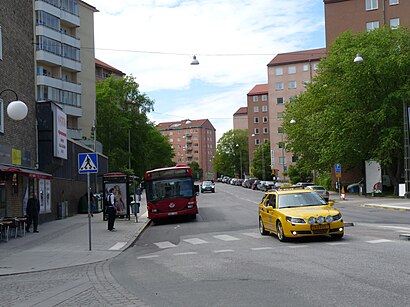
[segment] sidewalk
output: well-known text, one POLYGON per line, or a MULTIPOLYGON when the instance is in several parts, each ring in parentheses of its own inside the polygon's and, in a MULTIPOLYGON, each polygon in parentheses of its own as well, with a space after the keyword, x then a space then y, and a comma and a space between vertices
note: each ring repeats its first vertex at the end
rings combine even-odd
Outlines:
POLYGON ((345 199, 343 200, 337 192, 330 192, 330 199, 336 201, 334 202, 342 204, 345 203, 350 203, 348 202, 359 204, 364 207, 382 208, 392 210, 406 211, 410 211, 410 199, 389 197, 365 196, 361 196, 357 194, 353 193, 349 193, 345 194, 345 199))
POLYGON ((148 225, 149 221, 146 210, 146 203, 142 200, 137 224, 133 214, 130 219, 116 219, 115 224, 116 231, 111 232, 107 230, 107 221, 103 221, 103 213, 94 214, 91 220, 91 252, 89 248, 89 220, 87 214, 79 214, 65 219, 48 222, 39 225, 39 233, 28 233, 23 237, 13 238, 6 242, 0 242, 0 275, 6 275, 45 270, 79 265, 92 263, 112 258, 119 254, 134 242, 148 225))

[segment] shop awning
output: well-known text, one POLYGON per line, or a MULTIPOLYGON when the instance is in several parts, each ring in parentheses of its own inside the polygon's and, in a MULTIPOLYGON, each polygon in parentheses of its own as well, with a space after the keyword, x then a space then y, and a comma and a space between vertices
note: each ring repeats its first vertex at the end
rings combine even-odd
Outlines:
POLYGON ((33 169, 15 166, 0 164, 0 172, 13 173, 19 173, 23 175, 23 176, 27 176, 32 178, 45 179, 52 179, 53 177, 52 175, 47 173, 43 172, 33 169))

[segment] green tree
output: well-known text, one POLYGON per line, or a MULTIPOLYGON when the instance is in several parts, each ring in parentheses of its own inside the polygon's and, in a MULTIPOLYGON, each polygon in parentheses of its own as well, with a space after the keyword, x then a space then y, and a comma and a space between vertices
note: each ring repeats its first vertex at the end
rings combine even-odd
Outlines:
POLYGON ((269 142, 265 142, 262 144, 255 150, 252 162, 252 174, 258 178, 262 180, 272 180, 271 166, 270 151, 270 144, 269 142))
POLYGON ((102 143, 104 154, 109 157, 109 171, 122 171, 135 174, 142 178, 146 170, 156 167, 160 167, 172 165, 172 160, 173 155, 172 148, 156 127, 148 120, 147 113, 153 110, 154 102, 148 98, 145 94, 140 93, 138 84, 132 76, 126 76, 122 78, 109 77, 97 83, 96 87, 97 131, 97 139, 102 143), (131 169, 128 167, 131 162, 131 169))
POLYGON ((397 189, 403 169, 403 107, 410 95, 410 34, 405 28, 393 29, 384 27, 373 31, 353 34, 349 32, 344 33, 334 42, 325 59, 320 62, 318 74, 303 94, 287 105, 284 120, 284 127, 288 140, 288 148, 300 158, 300 164, 312 170, 329 171, 335 163, 340 163, 346 167, 360 167, 366 160, 375 159, 388 174, 397 189), (358 52, 364 59, 364 63, 354 63, 353 60, 358 52), (290 124, 291 119, 295 120, 296 124, 290 124))
POLYGON ((217 145, 216 154, 213 161, 213 166, 219 175, 223 175, 233 177, 241 177, 241 168, 242 170, 242 179, 244 173, 247 173, 249 169, 249 154, 248 135, 247 130, 237 129, 239 130, 230 130, 224 133, 222 137, 219 140, 217 145))
POLYGON ((203 171, 200 167, 198 163, 196 161, 192 161, 190 165, 189 165, 192 171, 192 175, 195 180, 199 180, 203 179, 203 171))

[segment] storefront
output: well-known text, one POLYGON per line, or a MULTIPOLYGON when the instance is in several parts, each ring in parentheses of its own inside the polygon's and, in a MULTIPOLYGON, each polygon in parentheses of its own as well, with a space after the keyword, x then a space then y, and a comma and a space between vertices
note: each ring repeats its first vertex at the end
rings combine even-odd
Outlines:
POLYGON ((0 164, 0 218, 5 217, 11 217, 24 216, 28 198, 32 192, 36 193, 40 202, 40 214, 43 214, 51 212, 51 185, 52 175, 33 169, 3 164, 0 164))

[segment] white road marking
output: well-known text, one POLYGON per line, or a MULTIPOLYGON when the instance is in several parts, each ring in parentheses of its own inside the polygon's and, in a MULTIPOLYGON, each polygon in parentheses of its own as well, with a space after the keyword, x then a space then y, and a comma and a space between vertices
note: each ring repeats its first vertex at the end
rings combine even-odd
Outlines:
POLYGON ((300 245, 296 246, 288 246, 288 248, 294 249, 308 247, 308 245, 300 245))
POLYGON ((239 240, 241 239, 228 235, 217 235, 213 236, 214 238, 225 241, 234 241, 239 240))
POLYGON ((377 239, 379 240, 374 240, 366 241, 367 243, 374 244, 382 243, 393 242, 392 240, 384 239, 377 239))
POLYGON ((272 247, 261 247, 257 248, 252 248, 250 249, 256 251, 263 250, 271 250, 274 248, 272 247))
POLYGON ((264 238, 267 236, 263 236, 258 233, 243 233, 243 235, 248 236, 254 238, 261 239, 259 238, 264 238))
POLYGON ((168 241, 163 241, 165 242, 161 242, 153 243, 158 247, 162 249, 168 248, 172 248, 178 246, 168 241))
POLYGON ((182 240, 184 241, 191 244, 196 245, 200 244, 204 244, 208 243, 207 241, 197 238, 192 238, 190 239, 186 239, 182 240))
POLYGON ((177 253, 173 254, 174 256, 189 255, 195 255, 199 253, 196 252, 180 252, 182 253, 177 253))
POLYGON ((391 229, 399 231, 410 231, 410 228, 406 227, 394 226, 379 226, 377 227, 391 229))
POLYGON ((346 245, 349 243, 345 242, 334 242, 330 243, 325 243, 328 245, 334 246, 339 245, 346 245))
POLYGON ((120 250, 128 243, 126 242, 119 242, 117 243, 113 246, 110 248, 108 249, 111 250, 120 250))
POLYGON ((231 249, 228 249, 224 250, 218 250, 212 251, 215 253, 224 253, 233 252, 235 251, 231 249))
POLYGON ((160 256, 158 255, 148 255, 146 256, 142 256, 136 258, 138 259, 145 259, 156 258, 160 256))

